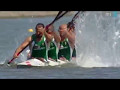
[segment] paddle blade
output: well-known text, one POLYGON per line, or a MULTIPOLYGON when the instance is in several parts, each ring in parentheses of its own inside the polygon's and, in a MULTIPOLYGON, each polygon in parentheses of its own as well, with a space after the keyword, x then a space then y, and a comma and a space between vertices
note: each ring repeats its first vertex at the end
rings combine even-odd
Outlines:
POLYGON ((9 64, 15 59, 13 58, 7 63, 9 64))

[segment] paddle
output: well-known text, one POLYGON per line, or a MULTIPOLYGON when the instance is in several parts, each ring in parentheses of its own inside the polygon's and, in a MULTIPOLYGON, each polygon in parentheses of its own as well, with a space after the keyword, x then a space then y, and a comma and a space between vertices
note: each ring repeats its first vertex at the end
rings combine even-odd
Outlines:
POLYGON ((74 16, 70 22, 69 21, 69 26, 67 27, 73 27, 75 19, 79 18, 78 17, 78 14, 85 12, 83 11, 78 11, 74 16))
MULTIPOLYGON (((18 57, 20 53, 27 48, 30 44, 31 42, 32 44, 32 40, 27 46, 26 44, 26 48, 25 46, 17 55, 18 57)), ((14 58, 13 58, 7 63, 9 64, 14 60, 16 59, 14 58)))
POLYGON ((49 25, 51 25, 55 22, 62 17, 67 13, 70 11, 64 11, 66 12, 62 11, 59 11, 59 12, 56 17, 49 25))
POLYGON ((47 28, 45 29, 48 29, 49 26, 53 24, 62 17, 67 13, 70 11, 59 11, 57 15, 53 21, 45 27, 47 28))

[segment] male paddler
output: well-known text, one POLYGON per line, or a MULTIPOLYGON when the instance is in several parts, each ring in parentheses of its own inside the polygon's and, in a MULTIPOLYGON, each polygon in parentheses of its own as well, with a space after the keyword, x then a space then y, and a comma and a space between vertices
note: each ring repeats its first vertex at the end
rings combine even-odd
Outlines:
MULTIPOLYGON (((67 26, 69 33, 75 37, 76 36, 75 31, 75 27, 73 22, 68 22, 67 26)), ((76 57, 76 49, 74 44, 74 49, 72 54, 72 58, 75 59, 76 57)))
POLYGON ((58 58, 61 60, 69 60, 69 62, 72 58, 72 53, 74 49, 75 45, 75 34, 72 34, 70 33, 68 27, 67 29, 67 24, 62 24, 62 26, 61 24, 59 28, 59 32, 61 39, 59 49, 58 58))
POLYGON ((47 52, 47 44, 45 43, 49 43, 53 38, 53 36, 47 33, 45 29, 44 24, 40 23, 37 24, 35 30, 36 28, 36 33, 31 36, 27 37, 24 41, 16 50, 13 56, 13 58, 17 58, 18 57, 17 54, 25 47, 32 42, 34 43, 33 48, 32 46, 31 58, 35 58, 40 60, 44 62, 45 61, 47 60, 47 55, 48 57, 47 52))
POLYGON ((47 45, 48 45, 48 59, 51 60, 57 61, 58 59, 58 58, 59 44, 61 40, 61 39, 58 32, 54 30, 54 26, 52 25, 50 25, 47 30, 46 32, 51 35, 53 36, 52 42, 51 40, 47 45))

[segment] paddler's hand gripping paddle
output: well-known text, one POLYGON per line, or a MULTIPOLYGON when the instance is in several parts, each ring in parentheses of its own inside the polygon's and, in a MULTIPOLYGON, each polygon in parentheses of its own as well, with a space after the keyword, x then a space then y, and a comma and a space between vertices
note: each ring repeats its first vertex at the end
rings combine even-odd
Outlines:
MULTIPOLYGON (((32 41, 28 44, 28 45, 21 50, 17 55, 18 57, 19 55, 23 50, 27 48, 32 41)), ((13 58, 7 63, 9 64, 14 60, 17 58, 13 58)))

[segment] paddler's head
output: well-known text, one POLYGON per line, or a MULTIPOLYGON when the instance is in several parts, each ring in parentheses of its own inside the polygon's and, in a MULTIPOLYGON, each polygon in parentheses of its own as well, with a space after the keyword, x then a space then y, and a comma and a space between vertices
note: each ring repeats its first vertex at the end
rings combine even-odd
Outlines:
POLYGON ((59 31, 60 35, 62 36, 66 35, 66 32, 68 32, 67 24, 62 24, 61 26, 60 24, 59 31))
POLYGON ((67 26, 68 30, 74 32, 75 29, 74 24, 75 23, 69 22, 68 22, 67 26))
POLYGON ((39 37, 43 36, 44 32, 44 24, 40 23, 37 24, 35 30, 36 28, 36 34, 37 38, 41 38, 39 37))
POLYGON ((46 30, 47 33, 51 34, 54 30, 54 26, 52 25, 50 25, 46 30))

